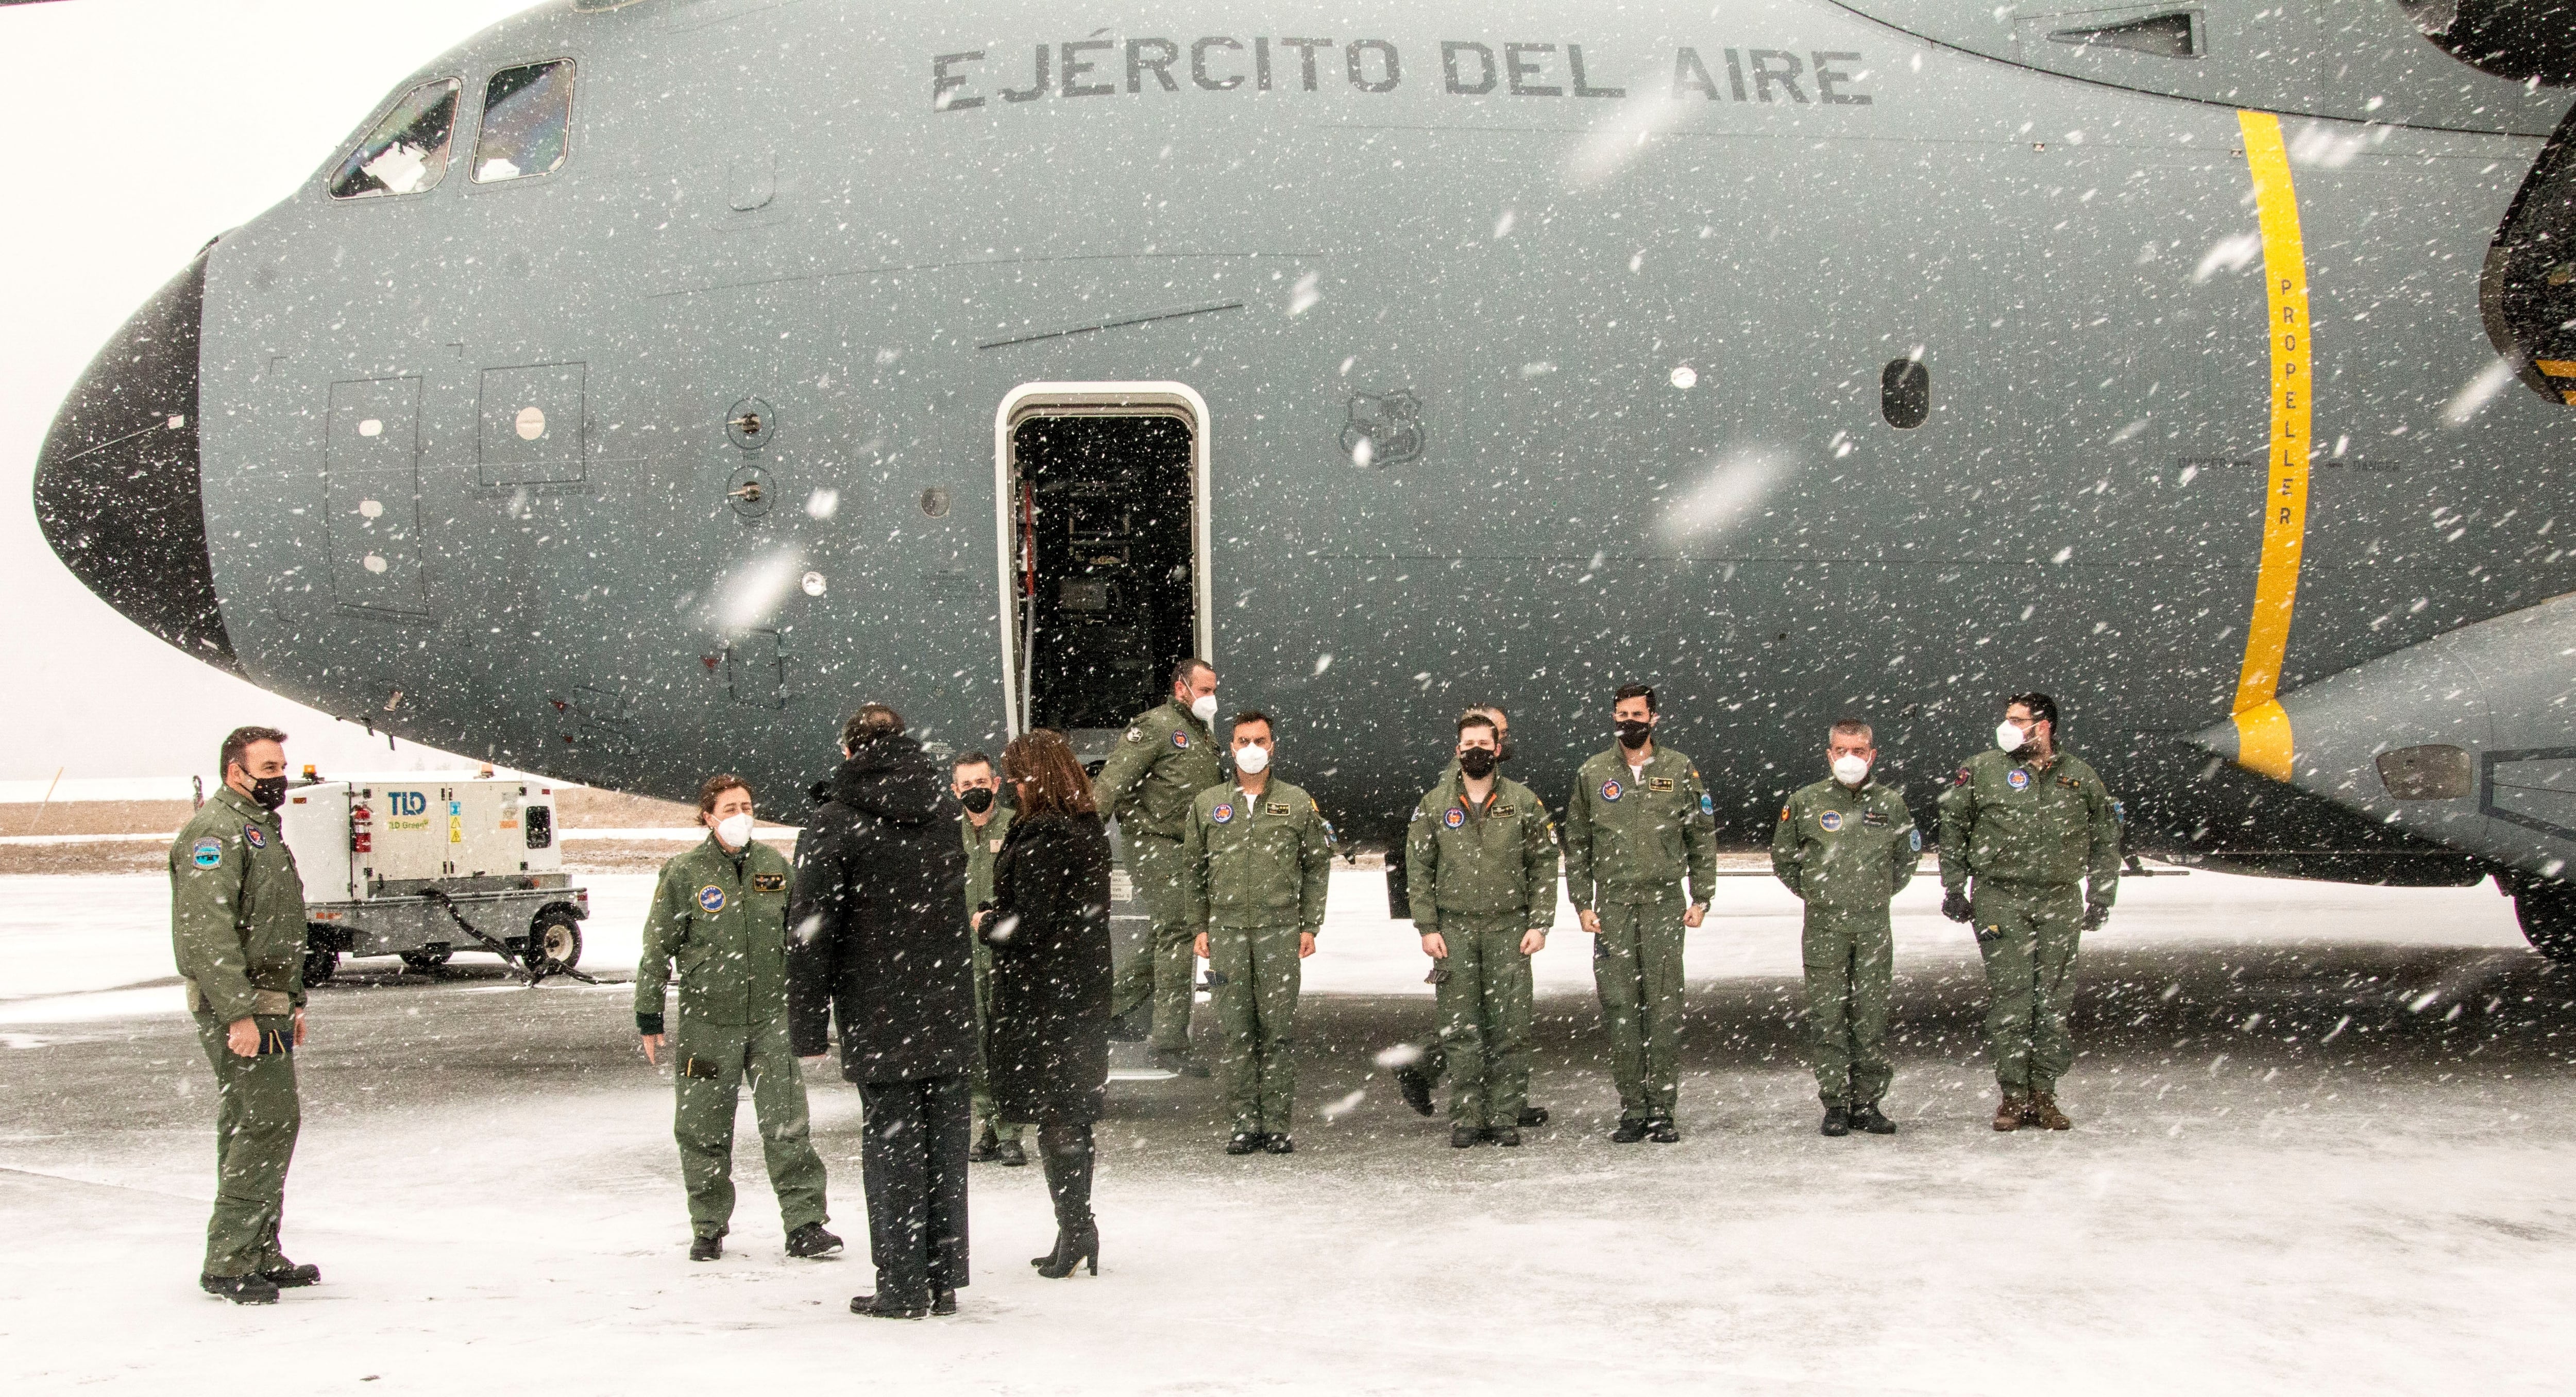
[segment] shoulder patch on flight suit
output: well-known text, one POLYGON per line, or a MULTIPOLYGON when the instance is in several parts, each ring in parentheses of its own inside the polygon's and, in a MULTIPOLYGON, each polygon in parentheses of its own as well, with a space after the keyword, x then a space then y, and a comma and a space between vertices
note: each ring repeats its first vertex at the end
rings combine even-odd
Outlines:
POLYGON ((711 914, 722 912, 726 904, 726 895, 720 887, 710 884, 702 887, 696 895, 696 902, 705 911, 711 914))
POLYGON ((252 850, 262 850, 267 846, 266 834, 255 825, 245 824, 243 828, 244 839, 252 850))
POLYGON ((1958 769, 1954 778, 1954 785, 1968 785, 1972 779, 1971 770, 1964 766, 1958 769))
POLYGON ((212 838, 202 838, 192 846, 191 860, 196 868, 213 868, 221 865, 223 858, 223 847, 220 840, 212 838))
POLYGON ((1126 731, 1126 741, 1140 744, 1146 741, 1145 735, 1140 727, 1132 727, 1126 731))
POLYGON ((1292 808, 1289 804, 1282 802, 1270 802, 1265 805, 1265 813, 1270 816, 1287 816, 1293 813, 1292 808))
POLYGON ((754 891, 767 892, 783 891, 785 887, 785 875, 777 873, 754 873, 752 877, 754 891))
MULTIPOLYGON (((1779 819, 1783 822, 1789 821, 1792 817, 1792 810, 1790 806, 1784 804, 1780 812, 1779 819)), ((1709 809, 1712 802, 1705 794, 1702 798, 1703 810, 1709 809)))
POLYGON ((1699 808, 1703 814, 1713 814, 1714 805, 1712 796, 1704 792, 1699 797, 1699 808))
POLYGON ((1919 827, 1909 828, 1909 846, 1911 852, 1920 853, 1922 849, 1922 835, 1919 827))
POLYGON ((1652 793, 1670 793, 1676 788, 1674 778, 1662 777, 1648 779, 1648 790, 1652 793))

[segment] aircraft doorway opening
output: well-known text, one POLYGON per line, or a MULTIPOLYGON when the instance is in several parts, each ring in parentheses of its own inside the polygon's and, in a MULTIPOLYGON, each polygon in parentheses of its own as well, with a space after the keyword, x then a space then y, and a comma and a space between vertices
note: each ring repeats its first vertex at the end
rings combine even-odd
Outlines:
POLYGON ((1066 733, 1086 765, 1102 759, 1132 716, 1156 701, 1175 662, 1206 651, 1205 412, 1196 395, 1177 385, 1063 386, 1053 392, 1025 388, 1004 406, 999 456, 1006 513, 1006 671, 1015 682, 1011 731, 1047 726, 1066 733))

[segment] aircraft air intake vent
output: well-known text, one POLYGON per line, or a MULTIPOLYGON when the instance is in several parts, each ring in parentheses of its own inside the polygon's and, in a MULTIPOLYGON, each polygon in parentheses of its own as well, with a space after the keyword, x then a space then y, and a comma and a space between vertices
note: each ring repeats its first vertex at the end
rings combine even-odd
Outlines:
POLYGON ((2199 58, 2207 49, 2200 10, 2178 10, 2112 24, 2057 29, 2047 35, 2052 42, 2078 46, 2094 46, 2123 49, 2157 56, 2175 58, 2199 58))

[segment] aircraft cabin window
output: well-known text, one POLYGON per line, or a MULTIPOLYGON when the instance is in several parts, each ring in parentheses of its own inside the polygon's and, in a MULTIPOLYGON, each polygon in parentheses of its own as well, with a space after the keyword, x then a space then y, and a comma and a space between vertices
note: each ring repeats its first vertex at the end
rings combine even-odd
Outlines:
POLYGON ((329 185, 329 194, 337 200, 424 192, 440 183, 448 165, 461 82, 451 78, 424 83, 409 92, 344 161, 329 185))
POLYGON ((574 65, 571 60, 557 60, 499 70, 487 82, 482 125, 471 174, 475 183, 493 183, 548 174, 560 167, 566 157, 574 65))
POLYGON ((1928 369, 1917 360, 1909 357, 1892 361, 1885 366, 1882 375, 1882 415, 1892 427, 1908 430, 1919 427, 1928 419, 1931 402, 1931 387, 1928 369))

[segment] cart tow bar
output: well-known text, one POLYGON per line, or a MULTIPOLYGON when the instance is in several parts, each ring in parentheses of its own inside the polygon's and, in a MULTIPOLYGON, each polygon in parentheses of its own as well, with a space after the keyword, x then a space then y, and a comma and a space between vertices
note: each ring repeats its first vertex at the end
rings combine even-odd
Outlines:
POLYGON ((485 934, 465 919, 457 909, 451 897, 442 890, 432 888, 421 890, 421 896, 437 905, 471 938, 526 978, 531 989, 549 974, 565 975, 587 984, 598 985, 599 981, 588 975, 537 954, 534 938, 530 938, 528 954, 514 953, 508 945, 485 934))

